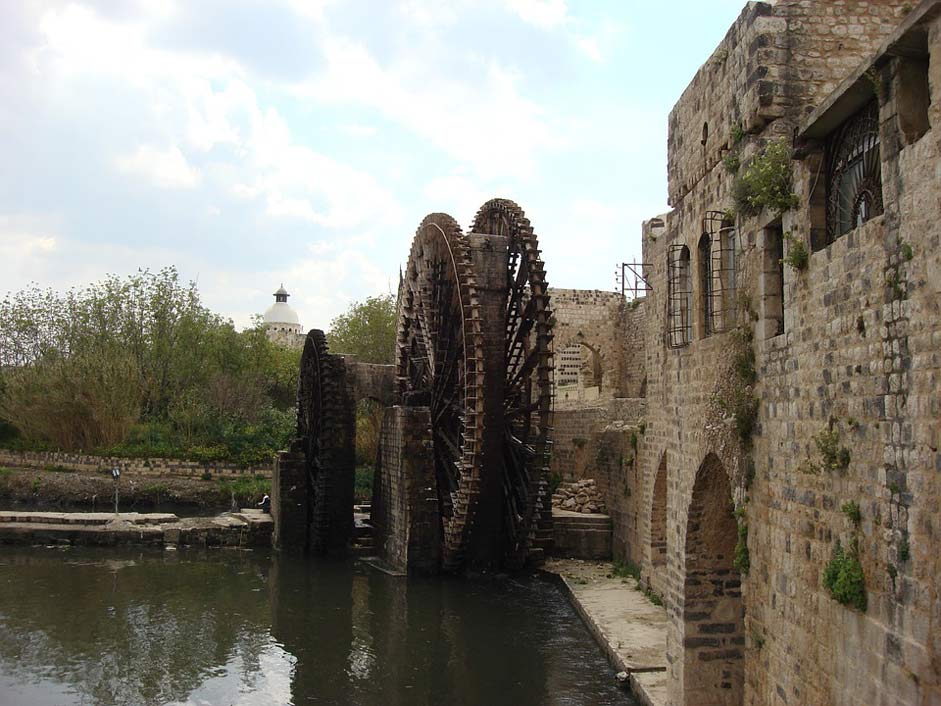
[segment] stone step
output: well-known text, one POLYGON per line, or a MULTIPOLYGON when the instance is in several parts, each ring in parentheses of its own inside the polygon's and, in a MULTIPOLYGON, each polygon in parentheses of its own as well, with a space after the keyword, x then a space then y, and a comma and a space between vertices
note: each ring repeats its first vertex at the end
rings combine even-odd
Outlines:
POLYGON ((580 517, 557 517, 553 523, 553 530, 563 527, 588 527, 594 529, 610 529, 614 526, 610 518, 606 515, 601 516, 583 515, 580 517))
POLYGON ((117 519, 137 525, 156 525, 180 521, 176 515, 169 513, 121 513, 117 516, 113 513, 61 512, 34 512, 2 511, 0 515, 0 524, 13 523, 36 523, 50 525, 105 525, 117 519))
POLYGON ((530 547, 526 561, 529 566, 539 566, 543 564, 545 560, 545 550, 541 547, 530 547))
POLYGON ((0 523, 0 543, 20 544, 55 543, 74 543, 98 545, 110 545, 131 543, 136 544, 162 544, 164 540, 164 532, 160 526, 142 524, 126 529, 116 529, 101 525, 84 525, 61 523, 44 523, 36 521, 0 523))

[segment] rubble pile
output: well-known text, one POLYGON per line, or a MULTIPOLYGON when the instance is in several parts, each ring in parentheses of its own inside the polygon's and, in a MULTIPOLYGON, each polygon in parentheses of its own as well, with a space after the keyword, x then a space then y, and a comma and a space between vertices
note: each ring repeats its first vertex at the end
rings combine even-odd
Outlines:
POLYGON ((582 513, 605 513, 606 509, 604 501, 596 486, 595 479, 585 479, 574 482, 561 483, 552 497, 552 507, 582 513))

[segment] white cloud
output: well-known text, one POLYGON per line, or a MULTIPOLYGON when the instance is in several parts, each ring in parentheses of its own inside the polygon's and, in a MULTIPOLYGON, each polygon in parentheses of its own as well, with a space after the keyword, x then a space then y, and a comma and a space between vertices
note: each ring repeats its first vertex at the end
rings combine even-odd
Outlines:
POLYGON ((503 195, 507 191, 502 189, 490 190, 480 182, 470 177, 459 174, 450 174, 435 178, 426 185, 423 192, 430 209, 446 212, 456 219, 463 229, 469 228, 477 209, 491 198, 503 195))
POLYGON ((544 29, 552 29, 563 25, 569 18, 566 0, 507 0, 509 8, 519 16, 523 21, 544 29))
POLYGON ((369 125, 351 124, 349 125, 341 126, 341 130, 347 134, 357 138, 364 137, 375 137, 378 133, 378 128, 369 125))
POLYGON ((323 22, 325 10, 331 5, 334 4, 334 0, 287 0, 287 5, 291 7, 296 13, 314 21, 319 22, 323 22))
POLYGON ((39 272, 51 258, 55 257, 59 242, 55 236, 43 231, 42 226, 33 219, 0 214, 0 284, 0 298, 4 295, 10 282, 40 281, 39 272))
POLYGON ((531 175, 540 152, 561 146, 563 137, 555 131, 542 107, 522 95, 518 88, 521 76, 495 62, 479 62, 474 66, 476 82, 463 82, 436 73, 432 62, 402 59, 385 66, 379 64, 363 45, 344 39, 326 38, 323 47, 327 65, 323 73, 296 88, 299 95, 310 96, 327 103, 363 105, 379 111, 463 163, 473 165, 479 173, 494 177, 531 175))
POLYGON ((161 149, 148 145, 142 145, 132 154, 116 158, 115 164, 119 171, 147 178, 155 187, 167 189, 191 189, 199 184, 201 177, 199 170, 190 165, 178 147, 174 146, 167 149, 161 149))
POLYGON ((594 37, 586 36, 579 36, 575 38, 575 45, 587 56, 594 61, 599 62, 603 61, 603 56, 598 39, 594 37))

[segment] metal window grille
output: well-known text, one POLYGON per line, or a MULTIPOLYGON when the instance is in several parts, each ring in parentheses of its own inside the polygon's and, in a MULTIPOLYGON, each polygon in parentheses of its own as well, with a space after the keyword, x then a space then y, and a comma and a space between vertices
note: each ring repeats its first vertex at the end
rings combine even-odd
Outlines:
POLYGON ((692 336, 691 305, 692 293, 689 249, 684 245, 671 245, 668 254, 668 339, 670 347, 681 347, 687 345, 690 341, 692 336))
POLYGON ((830 136, 827 146, 827 240, 828 244, 847 232, 883 213, 878 101, 873 100, 847 121, 830 136))
POLYGON ((712 241, 709 233, 705 232, 700 237, 698 248, 698 260, 700 284, 700 296, 704 335, 710 335, 714 330, 713 322, 715 306, 715 293, 713 273, 712 251, 712 241))
POLYGON ((708 211, 703 220, 703 240, 708 243, 708 268, 708 281, 703 283, 704 311, 707 333, 717 333, 727 331, 734 327, 736 320, 737 231, 725 213, 717 211, 708 211))

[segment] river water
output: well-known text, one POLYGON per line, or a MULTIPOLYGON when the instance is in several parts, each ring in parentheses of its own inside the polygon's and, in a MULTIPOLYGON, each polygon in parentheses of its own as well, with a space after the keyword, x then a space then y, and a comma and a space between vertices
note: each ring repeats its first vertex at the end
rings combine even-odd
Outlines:
POLYGON ((472 580, 395 578, 357 562, 316 561, 254 552, 188 550, 156 551, 0 547, 0 706, 178 705, 241 705, 434 706, 623 705, 634 703, 615 685, 612 670, 556 585, 539 577, 472 580))

